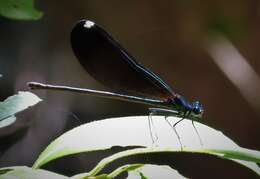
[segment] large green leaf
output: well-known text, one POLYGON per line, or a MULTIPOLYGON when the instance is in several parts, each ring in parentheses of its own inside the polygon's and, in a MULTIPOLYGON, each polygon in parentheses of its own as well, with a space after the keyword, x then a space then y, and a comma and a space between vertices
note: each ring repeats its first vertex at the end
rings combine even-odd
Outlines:
MULTIPOLYGON (((130 117, 107 119, 105 120, 92 122, 78 127, 62 135, 49 145, 42 153, 34 165, 35 169, 55 159, 68 155, 85 152, 108 149, 114 146, 139 146, 150 147, 151 150, 158 147, 177 152, 204 153, 229 159, 235 160, 250 168, 259 174, 260 172, 259 167, 254 163, 260 163, 260 152, 241 148, 222 133, 205 125, 195 122, 196 127, 203 141, 203 146, 201 146, 198 137, 189 120, 185 120, 177 126, 177 130, 181 138, 184 148, 182 151, 173 130, 164 119, 164 117, 157 116, 153 118, 152 130, 158 138, 153 144, 150 134, 151 129, 149 129, 147 116, 141 117, 130 117)), ((170 117, 169 120, 174 123, 180 119, 178 118, 170 117)))
POLYGON ((8 168, 0 169, 0 171, 9 170, 2 175, 0 175, 0 179, 69 179, 69 177, 68 177, 51 172, 45 170, 39 169, 35 170, 28 167, 22 166, 18 166, 20 167, 12 167, 8 168))
POLYGON ((42 17, 42 12, 40 12, 34 8, 34 1, 32 0, 1 0, 0 3, 0 15, 1 15, 7 18, 21 20, 36 20, 42 17))
POLYGON ((39 101, 40 103, 41 99, 32 93, 28 92, 20 92, 16 95, 15 95, 8 97, 5 101, 1 102, 0 103, 0 127, 4 127, 11 124, 16 121, 15 114, 16 114, 26 109, 31 106, 36 105, 39 101))

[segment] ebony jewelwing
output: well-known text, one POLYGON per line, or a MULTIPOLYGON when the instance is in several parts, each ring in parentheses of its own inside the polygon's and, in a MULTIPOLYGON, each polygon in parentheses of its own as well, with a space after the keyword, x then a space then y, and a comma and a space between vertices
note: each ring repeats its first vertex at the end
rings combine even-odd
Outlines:
POLYGON ((116 92, 110 92, 64 86, 60 86, 45 84, 34 82, 29 82, 28 85, 31 89, 50 89, 54 90, 74 92, 91 95, 115 99, 133 102, 147 104, 158 108, 149 108, 151 114, 161 114, 165 116, 175 116, 182 117, 182 119, 173 125, 175 125, 185 118, 189 118, 193 121, 201 118, 203 111, 201 104, 197 101, 190 103, 187 101, 180 95, 176 93, 159 77, 151 71, 137 62, 130 54, 101 27, 91 21, 85 20, 80 20, 71 31, 71 45, 75 55, 85 70, 95 79, 106 86, 114 90, 116 92))

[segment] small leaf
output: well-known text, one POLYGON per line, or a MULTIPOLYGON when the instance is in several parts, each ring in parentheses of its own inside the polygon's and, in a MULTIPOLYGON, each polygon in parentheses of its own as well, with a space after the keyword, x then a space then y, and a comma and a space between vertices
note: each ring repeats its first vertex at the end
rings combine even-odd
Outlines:
POLYGON ((34 1, 32 0, 1 0, 0 3, 0 15, 1 15, 7 18, 21 20, 37 20, 41 18, 42 16, 42 12, 37 11, 39 10, 34 9, 34 1))
POLYGON ((120 174, 124 172, 128 172, 138 170, 136 169, 140 168, 144 166, 144 164, 127 164, 129 165, 125 165, 123 166, 118 168, 107 176, 111 176, 109 177, 114 178, 120 174))
POLYGON ((129 174, 127 178, 128 179, 150 179, 167 178, 172 178, 172 179, 176 178, 180 179, 184 179, 186 178, 181 175, 175 170, 174 170, 168 166, 161 165, 144 165, 144 166, 135 171, 130 171, 128 172, 129 174), (137 171, 137 175, 136 173, 137 171))
POLYGON ((20 92, 16 95, 15 95, 8 97, 5 101, 1 102, 0 103, 0 127, 3 127, 12 124, 14 121, 15 123, 15 117, 14 115, 28 108, 29 107, 34 105, 41 101, 42 100, 32 93, 28 92, 20 92))
POLYGON ((0 175, 2 175, 13 170, 14 169, 8 168, 3 168, 1 169, 0 170, 0 175))
POLYGON ((14 116, 10 116, 12 117, 5 118, 4 120, 0 121, 0 128, 2 128, 8 126, 12 124, 16 121, 16 117, 14 116))
POLYGON ((149 179, 141 172, 139 172, 141 179, 149 179))
POLYGON ((69 178, 72 179, 114 179, 110 177, 106 174, 104 174, 96 176, 89 176, 85 173, 80 173, 82 174, 78 174, 72 177, 69 178))
POLYGON ((100 179, 97 177, 102 177, 107 179, 111 179, 115 178, 120 174, 124 172, 134 171, 135 170, 145 165, 143 164, 129 164, 118 168, 114 171, 109 174, 110 175, 104 174, 96 176, 91 175, 88 173, 81 173, 76 175, 70 178, 75 179, 92 179, 96 178, 100 179))
POLYGON ((37 170, 29 168, 29 167, 22 166, 20 167, 12 167, 8 168, 0 169, 0 171, 2 171, 10 169, 10 171, 8 171, 1 175, 0 176, 1 179, 68 179, 70 178, 59 174, 58 174, 48 171, 40 169, 37 169, 37 170))

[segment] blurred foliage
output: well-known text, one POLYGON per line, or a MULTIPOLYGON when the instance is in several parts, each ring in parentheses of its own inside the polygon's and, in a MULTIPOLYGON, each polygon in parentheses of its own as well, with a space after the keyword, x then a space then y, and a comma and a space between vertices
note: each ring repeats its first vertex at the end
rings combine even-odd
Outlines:
POLYGON ((16 121, 16 119, 15 114, 16 114, 30 107, 36 105, 39 101, 40 103, 41 99, 32 93, 28 92, 20 92, 16 95, 11 96, 4 101, 2 102, 0 102, 0 128, 3 127, 10 125, 16 121))
POLYGON ((0 15, 7 18, 11 19, 20 20, 37 20, 41 18, 42 16, 42 12, 39 11, 34 8, 34 1, 32 0, 4 0, 0 1, 0 15))
POLYGON ((28 167, 23 166, 20 166, 16 167, 12 167, 1 170, 0 173, 4 173, 3 174, 1 177, 1 179, 13 178, 20 179, 24 178, 29 179, 40 179, 44 178, 61 179, 68 179, 68 177, 61 175, 48 171, 40 169, 38 170, 34 170, 28 167))
POLYGON ((212 10, 207 17, 207 30, 211 36, 212 34, 213 38, 216 34, 218 34, 230 39, 235 39, 236 37, 240 37, 245 35, 248 30, 248 26, 245 17, 232 17, 225 14, 216 10, 212 10))

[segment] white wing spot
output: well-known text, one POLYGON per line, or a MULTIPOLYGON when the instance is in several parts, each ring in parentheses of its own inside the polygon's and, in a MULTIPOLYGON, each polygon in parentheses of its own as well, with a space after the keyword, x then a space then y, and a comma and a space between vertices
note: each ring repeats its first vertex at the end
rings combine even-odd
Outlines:
POLYGON ((92 28, 90 27, 94 26, 94 22, 90 21, 86 21, 84 25, 85 28, 92 28))

